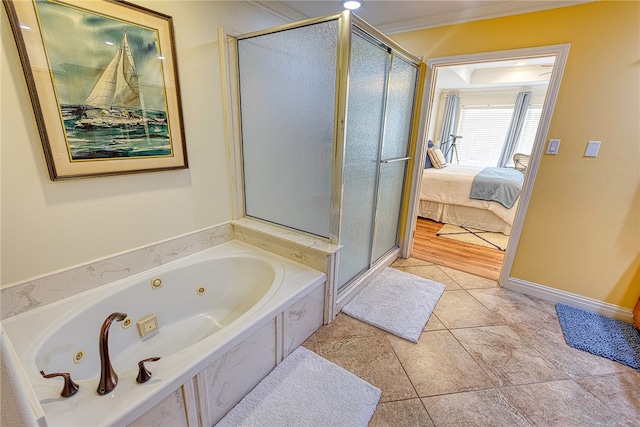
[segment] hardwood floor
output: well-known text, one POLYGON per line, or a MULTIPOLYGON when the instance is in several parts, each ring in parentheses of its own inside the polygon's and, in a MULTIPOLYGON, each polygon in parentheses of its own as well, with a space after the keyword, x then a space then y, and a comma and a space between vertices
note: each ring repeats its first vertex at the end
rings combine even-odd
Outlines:
POLYGON ((497 249, 485 248, 477 245, 459 242, 446 238, 435 236, 443 224, 428 219, 418 218, 414 239, 414 244, 411 256, 420 259, 494 280, 498 280, 505 253, 497 249))

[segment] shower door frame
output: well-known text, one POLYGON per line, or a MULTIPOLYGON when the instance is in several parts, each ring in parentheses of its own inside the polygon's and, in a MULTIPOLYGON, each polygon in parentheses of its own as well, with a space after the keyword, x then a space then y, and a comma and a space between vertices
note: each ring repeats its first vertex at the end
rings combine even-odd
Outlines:
POLYGON ((365 286, 377 275, 380 270, 390 265, 400 255, 403 244, 405 227, 402 226, 408 206, 408 196, 410 192, 412 171, 415 166, 415 149, 418 132, 416 126, 418 116, 421 105, 420 98, 423 79, 422 59, 415 56, 357 16, 345 10, 339 23, 338 50, 337 103, 335 129, 335 151, 332 184, 331 231, 332 242, 339 243, 341 238, 342 216, 342 203, 344 188, 342 176, 344 168, 344 155, 346 144, 347 107, 352 40, 352 34, 357 27, 363 37, 388 48, 390 58, 387 68, 384 108, 386 111, 386 101, 388 95, 392 58, 396 56, 416 67, 416 75, 411 122, 408 145, 402 197, 398 222, 396 245, 378 259, 373 261, 373 256, 378 208, 377 204, 380 188, 382 158, 386 112, 381 116, 382 130, 379 147, 378 170, 376 176, 376 195, 374 201, 375 211, 368 268, 355 276, 338 289, 337 274, 340 261, 340 254, 337 258, 336 273, 332 307, 335 313, 332 318, 365 286))
MULTIPOLYGON (((329 238, 309 233, 279 224, 275 224, 332 244, 339 245, 341 235, 342 215, 344 152, 346 144, 347 101, 349 86, 349 70, 351 54, 351 37, 355 27, 365 36, 388 48, 392 57, 396 56, 416 67, 416 77, 408 149, 408 158, 404 176, 403 193, 401 201, 396 246, 383 255, 376 262, 369 262, 369 268, 348 281, 338 295, 337 281, 339 253, 327 274, 330 289, 326 303, 326 321, 332 321, 345 304, 349 302, 379 271, 392 263, 399 256, 406 237, 406 213, 410 205, 413 169, 415 168, 417 141, 424 123, 420 120, 421 102, 426 69, 421 58, 412 54, 382 33, 350 11, 346 10, 336 14, 294 22, 267 29, 239 35, 231 35, 220 27, 219 32, 221 48, 221 63, 228 65, 227 71, 223 69, 223 95, 227 100, 226 122, 225 130, 228 140, 233 141, 229 154, 235 171, 232 181, 234 186, 234 218, 238 219, 246 216, 242 143, 241 111, 240 106, 238 64, 230 59, 230 50, 234 50, 233 55, 238 56, 238 40, 284 31, 334 20, 338 21, 338 41, 336 74, 334 135, 329 229, 329 238), (225 41, 231 41, 232 49, 225 41)), ((274 224, 263 219, 250 217, 258 221, 274 224)), ((376 194, 380 191, 377 185, 376 194)), ((377 180, 381 179, 378 172, 377 180)))

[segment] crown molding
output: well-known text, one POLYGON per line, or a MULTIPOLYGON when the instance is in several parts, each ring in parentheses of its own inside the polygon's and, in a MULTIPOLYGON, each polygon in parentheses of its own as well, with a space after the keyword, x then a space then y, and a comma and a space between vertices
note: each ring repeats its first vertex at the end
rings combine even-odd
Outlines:
MULTIPOLYGON (((385 34, 392 34, 463 23, 481 20, 540 11, 594 2, 599 0, 568 0, 546 1, 527 0, 523 1, 509 1, 443 14, 421 17, 384 24, 375 25, 376 29, 385 34)), ((314 18, 305 15, 279 1, 251 0, 245 0, 250 4, 264 11, 288 22, 294 22, 314 18)))
POLYGON ((376 28, 386 34, 391 34, 464 23, 481 20, 521 14, 577 5, 596 1, 598 0, 560 0, 552 2, 541 2, 535 1, 509 1, 496 4, 487 5, 444 14, 414 18, 409 20, 377 25, 376 28))
POLYGON ((250 4, 268 13, 288 22, 294 22, 309 19, 309 17, 301 13, 278 1, 245 0, 250 4))

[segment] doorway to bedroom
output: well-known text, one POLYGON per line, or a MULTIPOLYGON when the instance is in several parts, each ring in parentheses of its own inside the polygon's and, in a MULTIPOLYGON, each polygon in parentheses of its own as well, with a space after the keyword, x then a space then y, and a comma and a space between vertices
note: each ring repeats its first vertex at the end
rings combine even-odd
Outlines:
POLYGON ((543 147, 546 141, 549 123, 569 45, 563 45, 433 59, 429 61, 430 76, 425 134, 425 167, 417 178, 419 190, 415 202, 414 232, 410 256, 498 281, 502 273, 507 278, 525 217, 529 199, 543 147))
POLYGON ((470 243, 457 239, 438 235, 439 231, 448 225, 426 218, 418 217, 417 219, 412 257, 439 265, 497 281, 504 261, 505 252, 495 248, 491 248, 480 244, 470 243))

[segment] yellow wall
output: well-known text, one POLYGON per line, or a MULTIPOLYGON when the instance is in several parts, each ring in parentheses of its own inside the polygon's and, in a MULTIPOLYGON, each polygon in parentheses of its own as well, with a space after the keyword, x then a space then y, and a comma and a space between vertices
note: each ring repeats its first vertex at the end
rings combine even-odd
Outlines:
POLYGON ((562 140, 558 156, 543 155, 512 270, 512 277, 631 309, 640 294, 640 1, 620 2, 600 1, 592 3, 540 12, 397 34, 392 37, 413 53, 427 58, 491 51, 570 43, 570 51, 548 136, 562 140), (598 158, 583 158, 588 140, 601 140, 602 144, 598 158))

